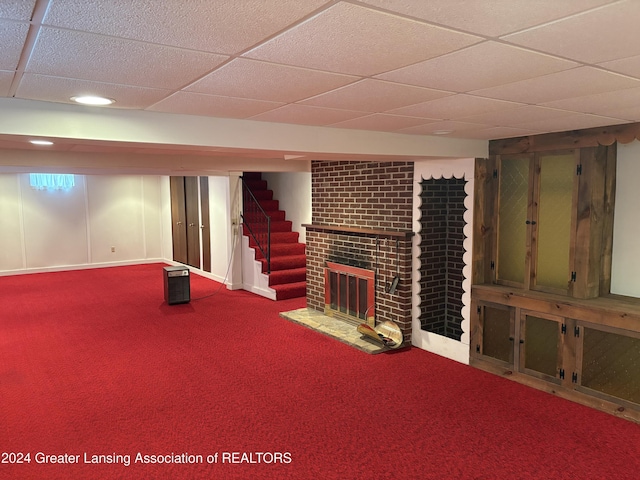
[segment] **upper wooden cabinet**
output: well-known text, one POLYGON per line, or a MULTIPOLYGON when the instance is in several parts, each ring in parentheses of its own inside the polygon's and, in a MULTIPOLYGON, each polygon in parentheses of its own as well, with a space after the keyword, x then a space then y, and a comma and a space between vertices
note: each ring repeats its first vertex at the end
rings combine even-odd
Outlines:
POLYGON ((487 159, 478 159, 476 167, 476 187, 474 233, 474 284, 494 283, 522 289, 567 295, 577 298, 593 298, 609 293, 610 281, 613 211, 613 190, 615 182, 615 147, 598 146, 573 149, 516 154, 496 154, 487 159))

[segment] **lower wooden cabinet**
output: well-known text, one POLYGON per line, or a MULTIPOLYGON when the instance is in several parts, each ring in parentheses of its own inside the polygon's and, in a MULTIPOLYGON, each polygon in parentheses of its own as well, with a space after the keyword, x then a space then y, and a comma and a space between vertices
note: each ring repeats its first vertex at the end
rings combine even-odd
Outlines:
POLYGON ((636 421, 640 421, 640 330, 640 310, 634 305, 600 299, 592 304, 587 300, 579 302, 562 300, 554 295, 517 293, 500 288, 487 287, 473 290, 472 297, 471 365, 547 391, 636 421))

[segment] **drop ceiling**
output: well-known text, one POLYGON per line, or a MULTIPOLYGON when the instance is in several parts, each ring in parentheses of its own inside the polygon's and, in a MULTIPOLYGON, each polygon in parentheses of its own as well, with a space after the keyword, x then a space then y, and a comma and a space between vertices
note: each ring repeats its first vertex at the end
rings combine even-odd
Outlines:
MULTIPOLYGON (((285 0, 1 0, 0 9, 0 97, 71 104, 70 97, 81 94, 99 94, 117 100, 109 109, 119 109, 415 135, 439 135, 452 138, 486 140, 627 123, 640 121, 640 0, 365 0, 357 1, 285 0)), ((0 148, 14 148, 19 138, 0 138, 0 148)))

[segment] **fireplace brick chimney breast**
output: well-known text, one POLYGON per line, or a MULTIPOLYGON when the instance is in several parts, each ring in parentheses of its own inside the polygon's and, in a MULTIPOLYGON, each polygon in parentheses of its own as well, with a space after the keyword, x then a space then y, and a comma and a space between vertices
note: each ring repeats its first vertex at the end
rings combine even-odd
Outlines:
POLYGON ((312 225, 307 227, 306 237, 307 247, 307 307, 324 312, 325 304, 325 268, 328 261, 376 271, 375 290, 377 322, 394 321, 401 329, 406 343, 411 343, 411 240, 413 197, 413 162, 358 162, 352 161, 338 162, 312 161, 312 225), (396 289, 391 293, 390 286, 396 276, 400 279, 396 289))

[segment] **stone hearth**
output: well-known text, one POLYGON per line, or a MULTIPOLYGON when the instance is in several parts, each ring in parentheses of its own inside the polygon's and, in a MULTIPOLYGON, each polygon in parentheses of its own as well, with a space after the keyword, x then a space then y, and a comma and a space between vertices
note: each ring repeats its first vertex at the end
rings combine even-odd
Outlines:
POLYGON ((297 310, 279 313, 281 317, 299 324, 335 339, 341 342, 354 347, 366 353, 373 354, 390 351, 390 349, 381 345, 359 333, 356 326, 352 323, 336 318, 325 315, 321 312, 308 308, 303 308, 297 310))

